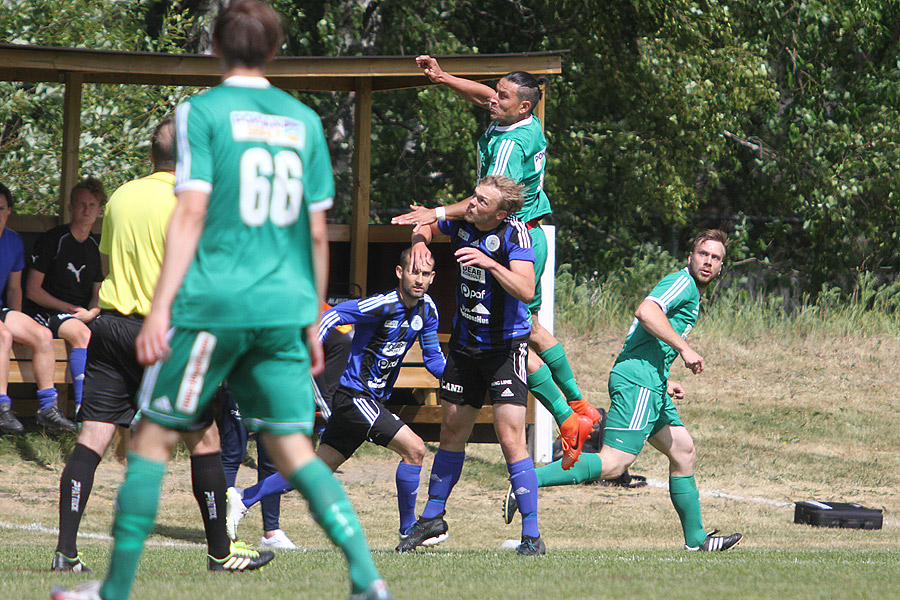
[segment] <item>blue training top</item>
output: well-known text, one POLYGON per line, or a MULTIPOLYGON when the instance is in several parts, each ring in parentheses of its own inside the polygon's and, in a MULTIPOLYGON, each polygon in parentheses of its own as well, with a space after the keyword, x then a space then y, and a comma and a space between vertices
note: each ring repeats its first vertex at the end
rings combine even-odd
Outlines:
MULTIPOLYGON (((513 347, 528 337, 531 331, 526 304, 508 293, 489 271, 478 267, 460 265, 458 286, 456 292, 457 306, 450 343, 453 349, 474 353, 501 350, 513 347)), ((440 230, 451 237, 451 247, 454 252, 461 247, 475 247, 508 269, 511 261, 520 260, 534 263, 535 256, 526 224, 511 215, 491 231, 482 231, 466 221, 443 221, 438 223, 440 230)))
POLYGON ((426 369, 439 380, 447 362, 440 347, 437 333, 438 323, 438 312, 433 300, 426 294, 414 307, 408 308, 402 303, 398 290, 387 293, 341 303, 323 313, 319 330, 319 339, 323 341, 331 328, 341 325, 355 324, 351 353, 339 384, 383 402, 387 399, 397 378, 403 358, 414 341, 418 336, 426 369))
POLYGON ((21 272, 25 267, 23 242, 17 233, 5 227, 0 235, 0 307, 3 306, 2 298, 5 293, 8 280, 10 273, 17 272, 21 272))

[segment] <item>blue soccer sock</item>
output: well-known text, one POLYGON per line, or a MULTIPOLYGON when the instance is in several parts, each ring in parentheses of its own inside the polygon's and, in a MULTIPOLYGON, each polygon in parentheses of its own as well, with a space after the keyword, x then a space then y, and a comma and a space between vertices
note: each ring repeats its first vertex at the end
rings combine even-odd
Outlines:
POLYGON ((418 488, 420 483, 421 465, 416 465, 400 462, 397 467, 395 481, 396 479, 397 494, 400 524, 400 533, 407 534, 410 528, 416 521, 415 512, 418 488))
POLYGON ((11 398, 6 394, 0 394, 0 406, 12 407, 11 406, 11 398))
POLYGON ((273 495, 285 493, 294 489, 292 485, 279 473, 275 473, 254 485, 243 490, 243 504, 248 508, 252 506, 264 498, 273 495))
POLYGON ((459 479, 465 458, 465 451, 456 452, 439 449, 435 457, 432 467, 429 485, 429 499, 421 515, 424 520, 436 517, 444 512, 446 502, 454 486, 459 479))
POLYGON ((87 348, 72 348, 69 358, 69 368, 73 383, 74 397, 76 408, 80 407, 82 400, 87 348))
POLYGON ((37 397, 41 411, 49 409, 57 403, 58 396, 55 387, 51 387, 49 388, 37 390, 37 397))
POLYGON ((522 536, 540 537, 538 525, 538 484, 532 459, 529 457, 507 465, 511 484, 513 488, 519 511, 522 516, 522 536))

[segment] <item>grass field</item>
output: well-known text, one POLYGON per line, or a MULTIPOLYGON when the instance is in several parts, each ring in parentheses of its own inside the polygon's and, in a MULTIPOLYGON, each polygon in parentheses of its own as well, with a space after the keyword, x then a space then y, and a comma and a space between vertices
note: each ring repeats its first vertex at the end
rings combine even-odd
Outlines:
MULTIPOLYGON (((708 320, 692 334, 693 345, 707 360, 707 372, 689 377, 677 362, 672 373, 684 383, 689 395, 679 407, 699 450, 698 475, 705 526, 746 535, 736 550, 712 555, 683 552, 680 528, 665 489, 666 463, 648 447, 632 468, 655 484, 635 491, 597 485, 542 489, 539 516, 549 555, 525 560, 499 549, 504 540, 518 536, 518 525, 505 526, 498 515, 507 477, 497 446, 471 446, 465 471, 448 504, 449 540, 433 551, 400 556, 393 553, 397 527, 393 480, 396 461, 386 450, 368 449, 346 464, 340 474, 369 536, 376 562, 398 598, 799 598, 895 598, 900 596, 900 417, 894 409, 900 348, 896 335, 861 337, 825 335, 812 331, 802 336, 723 336, 708 320), (854 501, 885 510, 885 528, 879 531, 829 530, 793 524, 793 501, 811 499, 854 501)), ((305 550, 283 553, 261 573, 216 576, 205 571, 202 529, 190 488, 186 459, 175 461, 166 479, 158 526, 151 539, 135 587, 134 598, 345 598, 348 587, 343 561, 308 517, 303 500, 295 493, 283 497, 282 528, 305 550)), ((46 598, 51 585, 89 578, 49 573, 48 567, 54 545, 59 474, 71 441, 32 435, 0 438, 0 597, 29 599, 46 598)), ((624 330, 599 331, 584 336, 562 329, 581 387, 594 405, 607 406, 606 375, 624 335, 624 330)), ((81 551, 101 576, 108 556, 112 502, 124 468, 109 458, 101 465, 82 528, 81 551)), ((242 536, 255 543, 260 535, 259 512, 254 510, 241 525, 242 536)), ((254 482, 256 473, 250 467, 241 471, 239 485, 254 482)), ((420 509, 424 500, 426 474, 420 494, 420 509)), ((431 451, 422 472, 430 472, 431 451)))

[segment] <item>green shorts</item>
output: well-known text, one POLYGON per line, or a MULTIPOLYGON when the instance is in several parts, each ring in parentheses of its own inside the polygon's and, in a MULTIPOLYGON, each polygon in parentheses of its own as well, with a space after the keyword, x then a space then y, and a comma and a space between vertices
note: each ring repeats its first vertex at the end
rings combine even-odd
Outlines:
POLYGON ((139 399, 143 417, 171 429, 186 430, 200 416, 222 382, 227 379, 247 429, 278 434, 311 433, 315 410, 305 333, 299 326, 242 329, 216 328, 205 330, 175 328, 170 340, 171 352, 169 358, 146 369, 139 393, 139 399))
POLYGON ((683 426, 674 403, 665 391, 660 392, 644 388, 627 380, 616 373, 611 373, 608 386, 611 402, 604 431, 604 444, 617 449, 637 456, 647 440, 658 432, 666 425, 683 426))
POLYGON ((548 255, 548 249, 546 235, 539 224, 528 230, 532 241, 532 245, 535 255, 535 261, 534 265, 535 275, 535 291, 533 299, 528 305, 529 314, 534 314, 539 311, 541 304, 541 288, 540 283, 545 267, 548 255))

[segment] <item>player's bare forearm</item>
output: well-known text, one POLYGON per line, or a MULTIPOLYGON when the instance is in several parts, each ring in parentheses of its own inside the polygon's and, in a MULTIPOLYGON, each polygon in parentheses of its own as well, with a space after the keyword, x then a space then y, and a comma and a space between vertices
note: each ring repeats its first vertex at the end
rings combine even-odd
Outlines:
POLYGON ((42 286, 45 275, 37 270, 31 269, 26 279, 26 296, 33 302, 41 306, 58 312, 65 313, 74 314, 80 307, 61 300, 55 297, 45 290, 42 286))
POLYGON ((6 306, 11 309, 17 311, 22 311, 22 304, 23 294, 21 282, 21 271, 17 271, 15 272, 10 272, 7 279, 6 296, 6 306))
POLYGON ((325 363, 324 356, 324 350, 317 334, 319 323, 317 322, 306 328, 306 334, 310 357, 310 372, 312 376, 318 376, 323 372, 325 363))
POLYGON ((533 263, 526 261, 511 261, 508 269, 475 247, 464 247, 457 250, 455 254, 458 262, 464 266, 475 266, 488 270, 505 291, 519 300, 526 303, 532 301, 534 294, 534 272, 533 263))
POLYGON ((416 58, 417 65, 423 69, 423 73, 433 82, 446 85, 477 106, 488 108, 490 99, 494 93, 493 89, 482 83, 452 75, 443 70, 436 59, 428 55, 421 55, 416 58))
POLYGON ((704 360, 699 354, 692 350, 688 344, 673 328, 662 308, 654 301, 645 298, 639 306, 634 315, 647 332, 656 337, 677 351, 681 356, 686 367, 696 375, 704 370, 704 360))
POLYGON ((311 214, 310 226, 313 245, 316 289, 317 295, 320 301, 324 301, 327 291, 327 284, 329 268, 329 250, 327 230, 327 224, 325 211, 318 211, 311 214))
MULTIPOLYGON (((390 222, 394 225, 411 225, 422 226, 431 224, 438 221, 436 209, 423 207, 415 205, 410 205, 410 212, 393 217, 390 222)), ((465 214, 469 198, 453 204, 444 206, 445 214, 445 220, 461 220, 465 214)))

